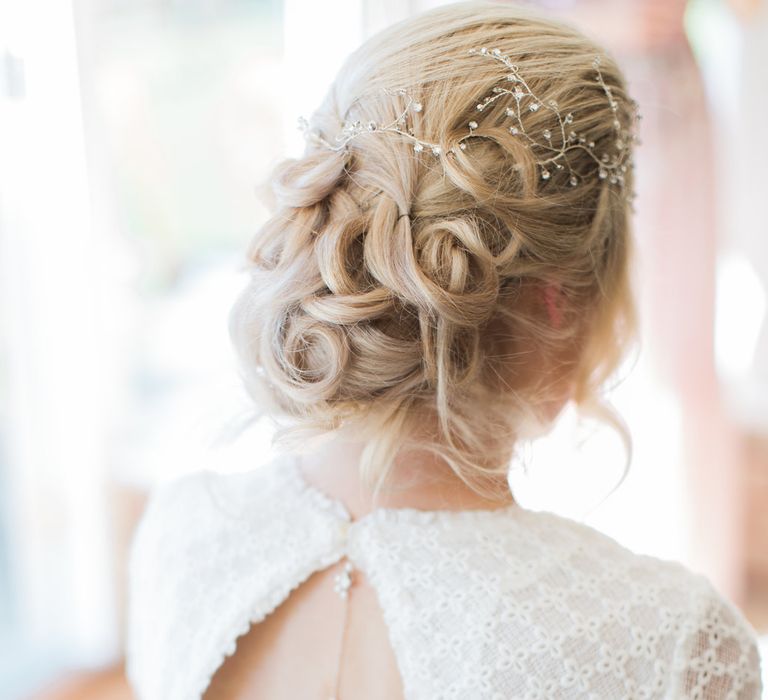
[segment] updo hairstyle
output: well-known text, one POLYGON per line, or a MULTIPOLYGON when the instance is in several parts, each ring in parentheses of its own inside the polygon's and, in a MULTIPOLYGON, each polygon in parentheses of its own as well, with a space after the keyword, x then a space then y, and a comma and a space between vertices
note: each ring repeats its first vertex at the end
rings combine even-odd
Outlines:
MULTIPOLYGON (((269 180, 272 215, 260 228, 246 253, 250 281, 230 313, 230 332, 257 415, 267 413, 278 418, 277 445, 307 450, 316 438, 341 432, 367 442, 360 467, 365 481, 378 494, 399 450, 412 445, 440 455, 466 484, 488 499, 508 493, 507 476, 514 445, 547 427, 553 418, 543 407, 566 390, 581 412, 607 420, 630 443, 625 426, 603 395, 635 335, 635 311, 630 286, 631 206, 621 187, 597 176, 595 159, 578 149, 568 153, 569 165, 581 176, 579 187, 568 186, 568 173, 556 171, 545 181, 535 161, 542 156, 509 131, 502 101, 478 115, 475 104, 500 81, 499 64, 467 55, 470 47, 496 47, 515 59, 532 90, 556 100, 562 112, 572 112, 597 150, 611 148, 615 115, 594 77, 593 57, 600 54, 602 75, 620 105, 619 120, 628 121, 630 100, 622 73, 605 51, 574 29, 498 2, 464 2, 443 6, 398 23, 373 36, 348 57, 310 123, 331 142, 345 120, 391 122, 403 111, 404 98, 381 89, 405 87, 424 107, 414 118, 416 137, 452 147, 475 118, 479 127, 465 149, 439 155, 415 151, 411 140, 395 133, 363 133, 338 152, 308 142, 303 156, 278 162, 269 180)), ((531 129, 545 129, 553 115, 544 111, 526 116, 531 129)), ((633 186, 630 170, 623 188, 633 186)))

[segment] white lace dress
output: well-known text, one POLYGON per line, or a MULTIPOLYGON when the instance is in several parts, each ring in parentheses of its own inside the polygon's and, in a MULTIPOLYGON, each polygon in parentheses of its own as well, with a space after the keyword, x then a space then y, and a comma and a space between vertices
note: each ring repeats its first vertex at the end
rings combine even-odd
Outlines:
POLYGON ((715 591, 707 580, 675 563, 635 554, 592 528, 549 513, 528 511, 516 505, 499 510, 423 511, 412 509, 379 509, 353 522, 346 508, 306 482, 291 455, 284 455, 255 470, 231 475, 204 470, 155 487, 134 537, 130 558, 126 671, 138 700, 199 700, 226 656, 234 652, 237 638, 282 603, 305 579, 345 557, 364 573, 378 596, 407 700, 474 700, 612 698, 759 699, 760 665, 754 632, 737 609, 715 591))

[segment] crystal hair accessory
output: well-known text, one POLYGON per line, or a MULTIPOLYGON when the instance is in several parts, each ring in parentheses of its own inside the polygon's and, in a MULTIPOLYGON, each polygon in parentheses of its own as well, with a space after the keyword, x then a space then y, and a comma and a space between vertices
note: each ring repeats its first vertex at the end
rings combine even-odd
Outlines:
MULTIPOLYGON (((641 118, 635 100, 629 102, 630 123, 623 126, 619 118, 619 102, 605 81, 600 69, 601 57, 596 55, 592 62, 596 81, 602 89, 613 113, 614 138, 610 148, 601 153, 597 152, 595 142, 576 131, 577 115, 573 112, 561 113, 555 100, 545 99, 534 92, 521 74, 517 65, 497 48, 489 48, 469 49, 468 54, 497 60, 503 65, 505 73, 503 80, 505 86, 497 85, 476 104, 476 111, 481 112, 494 102, 505 96, 512 96, 511 105, 505 109, 505 114, 513 122, 508 127, 509 132, 525 141, 526 148, 535 148, 547 155, 535 161, 542 180, 549 181, 554 171, 568 170, 568 185, 575 187, 581 183, 583 176, 573 170, 567 154, 578 149, 587 153, 595 162, 596 177, 618 185, 624 190, 626 172, 633 167, 632 144, 638 142, 636 122, 641 118), (543 110, 550 112, 555 118, 551 127, 542 129, 536 133, 526 126, 524 117, 543 110)), ((408 114, 421 112, 424 107, 403 88, 395 89, 381 88, 388 94, 406 96, 406 106, 396 119, 387 125, 372 121, 345 121, 339 134, 335 136, 335 144, 324 139, 318 131, 311 129, 305 117, 299 117, 299 127, 306 138, 317 144, 334 151, 345 149, 350 140, 363 133, 376 132, 392 132, 412 140, 415 152, 427 150, 436 156, 455 152, 453 147, 444 150, 442 145, 417 138, 408 118, 408 114)), ((457 145, 462 151, 468 148, 467 140, 473 137, 482 137, 482 129, 477 120, 473 119, 467 123, 468 133, 459 139, 457 145)), ((634 193, 625 193, 628 199, 633 199, 634 193)))

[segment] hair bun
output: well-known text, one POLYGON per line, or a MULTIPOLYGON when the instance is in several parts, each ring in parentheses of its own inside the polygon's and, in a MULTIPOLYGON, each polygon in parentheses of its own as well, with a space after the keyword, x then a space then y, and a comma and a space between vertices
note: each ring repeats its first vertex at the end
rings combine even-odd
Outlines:
MULTIPOLYGON (((361 133, 340 150, 309 146, 302 158, 285 160, 275 168, 272 183, 278 209, 257 233, 250 249, 253 277, 230 314, 230 331, 249 390, 257 402, 268 393, 290 421, 275 437, 284 444, 342 425, 372 445, 362 462, 369 476, 386 474, 395 453, 419 432, 419 447, 440 454, 465 481, 492 498, 487 485, 504 486, 512 446, 529 417, 573 385, 576 404, 612 419, 599 391, 621 362, 636 328, 630 284, 631 233, 627 200, 608 178, 580 177, 600 167, 592 155, 616 144, 615 115, 605 94, 624 106, 631 104, 620 68, 608 58, 599 65, 605 86, 597 82, 589 57, 605 52, 572 27, 537 18, 501 2, 467 2, 443 6, 396 24, 362 45, 345 63, 314 119, 327 135, 342 121, 396 125, 403 97, 378 88, 410 85, 424 107, 412 113, 412 124, 383 133, 361 133), (500 79, 496 61, 465 61, 470 46, 492 46, 522 66, 530 93, 557 100, 559 114, 578 114, 578 136, 587 139, 588 149, 568 149, 568 166, 542 177, 554 112, 539 108, 525 114, 525 131, 537 134, 534 144, 507 128, 502 101, 484 106, 483 123, 461 149, 435 154, 416 150, 408 136, 442 144, 453 144, 475 120, 478 95, 491 94, 500 79), (543 293, 549 284, 562 289, 556 300, 543 293), (573 173, 579 177, 579 187, 568 185, 573 173)), ((630 168, 625 186, 633 187, 630 168)))

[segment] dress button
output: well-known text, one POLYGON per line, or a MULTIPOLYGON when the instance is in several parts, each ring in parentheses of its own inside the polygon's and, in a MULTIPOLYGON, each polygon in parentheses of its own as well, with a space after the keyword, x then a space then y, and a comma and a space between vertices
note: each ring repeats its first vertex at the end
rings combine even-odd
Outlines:
POLYGON ((341 522, 338 526, 338 531, 340 535, 345 536, 348 534, 349 527, 349 523, 347 522, 341 522))

